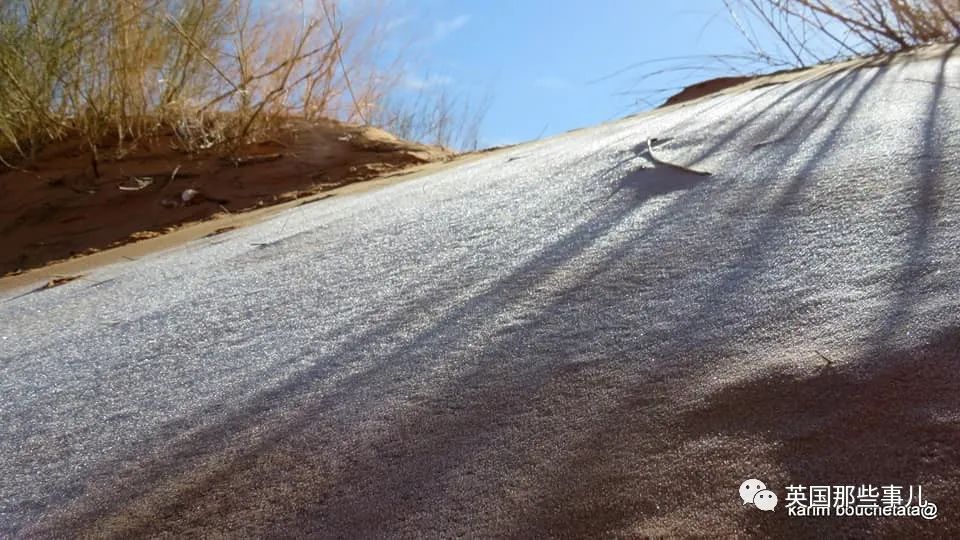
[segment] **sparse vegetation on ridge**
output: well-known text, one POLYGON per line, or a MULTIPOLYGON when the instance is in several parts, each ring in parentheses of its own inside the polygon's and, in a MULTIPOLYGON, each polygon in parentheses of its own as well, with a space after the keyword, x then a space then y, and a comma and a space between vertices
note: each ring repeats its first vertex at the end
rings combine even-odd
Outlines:
MULTIPOLYGON (((307 119, 330 118, 367 124, 378 113, 399 78, 378 68, 374 57, 382 44, 381 20, 375 4, 352 6, 347 14, 336 0, 317 0, 307 3, 242 0, 16 0, 0 5, 0 157, 7 166, 35 158, 38 151, 55 141, 73 137, 85 141, 95 161, 103 147, 119 157, 140 140, 160 135, 173 136, 182 150, 229 149, 266 138, 289 118, 307 119)), ((450 145, 449 139, 432 141, 450 145)))
POLYGON ((595 81, 628 75, 630 88, 619 95, 632 97, 635 105, 654 107, 662 103, 664 97, 671 96, 667 101, 674 102, 678 92, 684 91, 689 96, 697 96, 738 82, 731 75, 747 77, 776 70, 800 68, 857 57, 892 53, 934 43, 960 42, 960 0, 720 0, 728 20, 743 37, 747 49, 736 53, 666 57, 642 61, 600 78, 595 81), (706 73, 718 78, 707 81, 699 81, 706 73))
POLYGON ((792 67, 802 67, 846 57, 895 52, 930 43, 954 41, 960 39, 960 0, 724 0, 733 22, 744 36, 757 59, 772 65, 786 65, 792 67))

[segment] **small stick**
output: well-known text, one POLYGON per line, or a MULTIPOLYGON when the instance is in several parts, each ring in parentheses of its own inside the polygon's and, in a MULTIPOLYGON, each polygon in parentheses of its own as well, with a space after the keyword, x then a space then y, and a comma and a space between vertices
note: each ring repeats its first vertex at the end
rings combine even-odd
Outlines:
POLYGON ((647 152, 650 158, 655 164, 679 170, 684 172, 702 176, 711 176, 711 173, 692 169, 682 166, 669 163, 659 159, 654 155, 652 147, 653 139, 647 139, 647 152))
POLYGON ((174 169, 171 174, 169 179, 165 184, 162 190, 165 190, 175 179, 175 178, 181 167, 179 163, 174 169))
MULTIPOLYGON (((935 86, 937 83, 933 81, 921 79, 911 78, 906 78, 903 80, 910 82, 916 82, 930 84, 935 86)), ((960 90, 960 86, 953 85, 945 83, 942 83, 943 86, 949 88, 960 90)))
POLYGON ((118 185, 118 189, 122 191, 138 191, 142 190, 151 185, 153 181, 151 177, 138 177, 132 176, 128 179, 135 181, 138 186, 130 186, 118 185))
POLYGON ((823 354, 816 350, 814 352, 823 359, 826 365, 827 366, 832 367, 835 363, 829 358, 823 354))

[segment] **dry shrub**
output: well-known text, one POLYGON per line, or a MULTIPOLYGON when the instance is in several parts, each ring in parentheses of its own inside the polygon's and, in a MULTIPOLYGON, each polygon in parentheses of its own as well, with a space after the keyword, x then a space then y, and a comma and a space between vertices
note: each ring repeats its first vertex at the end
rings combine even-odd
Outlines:
POLYGON ((799 67, 847 56, 894 52, 929 43, 955 41, 960 39, 960 0, 724 0, 732 19, 751 46, 758 58, 771 65, 787 64, 799 67))
POLYGON ((444 89, 434 92, 422 88, 416 95, 405 99, 386 99, 374 113, 373 121, 401 138, 421 141, 449 148, 464 150, 476 150, 479 146, 481 124, 490 105, 490 96, 486 96, 478 103, 473 103, 444 89))
POLYGON ((351 1, 350 14, 345 17, 336 0, 316 0, 312 2, 231 0, 15 0, 0 4, 0 159, 10 168, 12 162, 30 160, 46 145, 69 136, 79 136, 87 143, 96 161, 98 149, 108 146, 118 154, 145 137, 172 133, 181 149, 191 152, 213 148, 230 149, 268 136, 290 117, 313 119, 327 117, 366 123, 371 111, 380 107, 396 81, 375 66, 382 43, 376 4, 351 1))
POLYGON ((851 57, 888 53, 936 42, 952 42, 960 40, 960 0, 723 0, 730 21, 738 29, 748 46, 748 50, 731 54, 693 55, 655 58, 637 62, 592 81, 596 83, 620 77, 627 79, 627 88, 616 95, 632 98, 632 102, 623 111, 662 105, 666 97, 672 96, 707 77, 724 78, 731 75, 751 76, 776 69, 800 68, 851 57))

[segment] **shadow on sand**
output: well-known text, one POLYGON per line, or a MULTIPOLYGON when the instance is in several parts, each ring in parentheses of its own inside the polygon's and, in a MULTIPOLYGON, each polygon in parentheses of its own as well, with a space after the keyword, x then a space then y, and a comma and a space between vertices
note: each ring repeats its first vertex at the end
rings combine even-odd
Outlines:
MULTIPOLYGON (((48 515, 27 533, 54 535, 84 530, 97 536, 136 537, 162 531, 200 535, 226 531, 251 535, 334 536, 447 535, 467 531, 476 536, 597 536, 605 534, 745 534, 793 536, 799 526, 782 512, 764 513, 740 507, 736 489, 746 469, 773 486, 810 482, 922 484, 928 497, 940 506, 941 520, 826 520, 801 524, 809 534, 960 534, 960 453, 960 330, 951 324, 921 346, 905 350, 882 349, 841 366, 804 375, 776 373, 733 383, 692 403, 675 401, 716 358, 698 358, 694 341, 673 344, 674 335, 697 336, 707 314, 748 308, 744 283, 778 263, 771 258, 786 233, 779 212, 807 189, 814 167, 811 161, 772 195, 761 183, 730 198, 720 198, 716 178, 639 167, 617 177, 608 203, 576 223, 562 238, 476 296, 436 318, 428 329, 408 335, 403 325, 431 304, 427 293, 420 303, 353 337, 335 356, 375 355, 368 367, 319 392, 329 365, 310 367, 208 422, 205 411, 161 428, 123 463, 102 464, 99 479, 64 512, 48 515), (669 225, 682 233, 717 224, 702 217, 732 215, 764 194, 765 213, 734 252, 716 255, 710 235, 675 258, 724 257, 711 281, 682 281, 696 287, 701 306, 675 318, 663 313, 664 329, 651 328, 642 351, 631 340, 633 329, 615 332, 616 314, 592 312, 583 295, 628 298, 636 289, 603 288, 610 277, 635 280, 637 244, 628 243, 607 251, 518 322, 478 341, 469 333, 479 322, 520 305, 546 276, 566 266, 632 216, 638 206, 663 195, 672 196, 636 237, 669 225), (561 335, 577 344, 559 351, 554 344, 561 335), (368 353, 367 343, 389 344, 382 352, 368 353), (449 351, 441 363, 434 352, 449 351)), ((815 159, 823 159, 883 68, 832 76, 806 89, 822 103, 813 114, 801 116, 799 106, 767 119, 776 102, 726 129, 702 156, 731 143, 747 149, 783 130, 826 130, 815 159), (846 92, 855 92, 845 108, 836 109, 846 92)), ((929 219, 919 216, 911 257, 924 257, 929 219)), ((740 337, 720 329, 714 339, 732 347, 740 337)), ((778 307, 785 318, 797 309, 787 301, 778 307)), ((892 302, 909 305, 909 290, 892 302)), ((627 307, 645 309, 639 296, 627 307)), ((922 182, 935 184, 937 171, 922 182)))

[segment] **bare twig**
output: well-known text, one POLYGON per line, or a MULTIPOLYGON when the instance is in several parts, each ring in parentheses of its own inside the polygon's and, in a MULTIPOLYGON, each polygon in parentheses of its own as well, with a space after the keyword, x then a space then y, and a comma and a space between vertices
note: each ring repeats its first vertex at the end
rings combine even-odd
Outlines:
POLYGON ((834 365, 834 362, 829 358, 823 354, 816 350, 814 352, 822 359, 824 360, 826 366, 831 367, 834 365))
POLYGON ((657 158, 653 152, 653 143, 654 139, 647 139, 647 155, 651 161, 658 165, 681 171, 687 173, 703 176, 711 176, 711 173, 693 169, 667 162, 657 158))
POLYGON ((337 28, 333 19, 336 13, 331 13, 332 9, 328 7, 326 0, 321 0, 320 5, 322 12, 332 34, 336 37, 334 41, 334 51, 342 73, 348 91, 354 106, 356 114, 360 117, 364 124, 368 123, 364 113, 357 99, 346 67, 343 60, 342 51, 339 38, 342 32, 342 26, 337 28))

